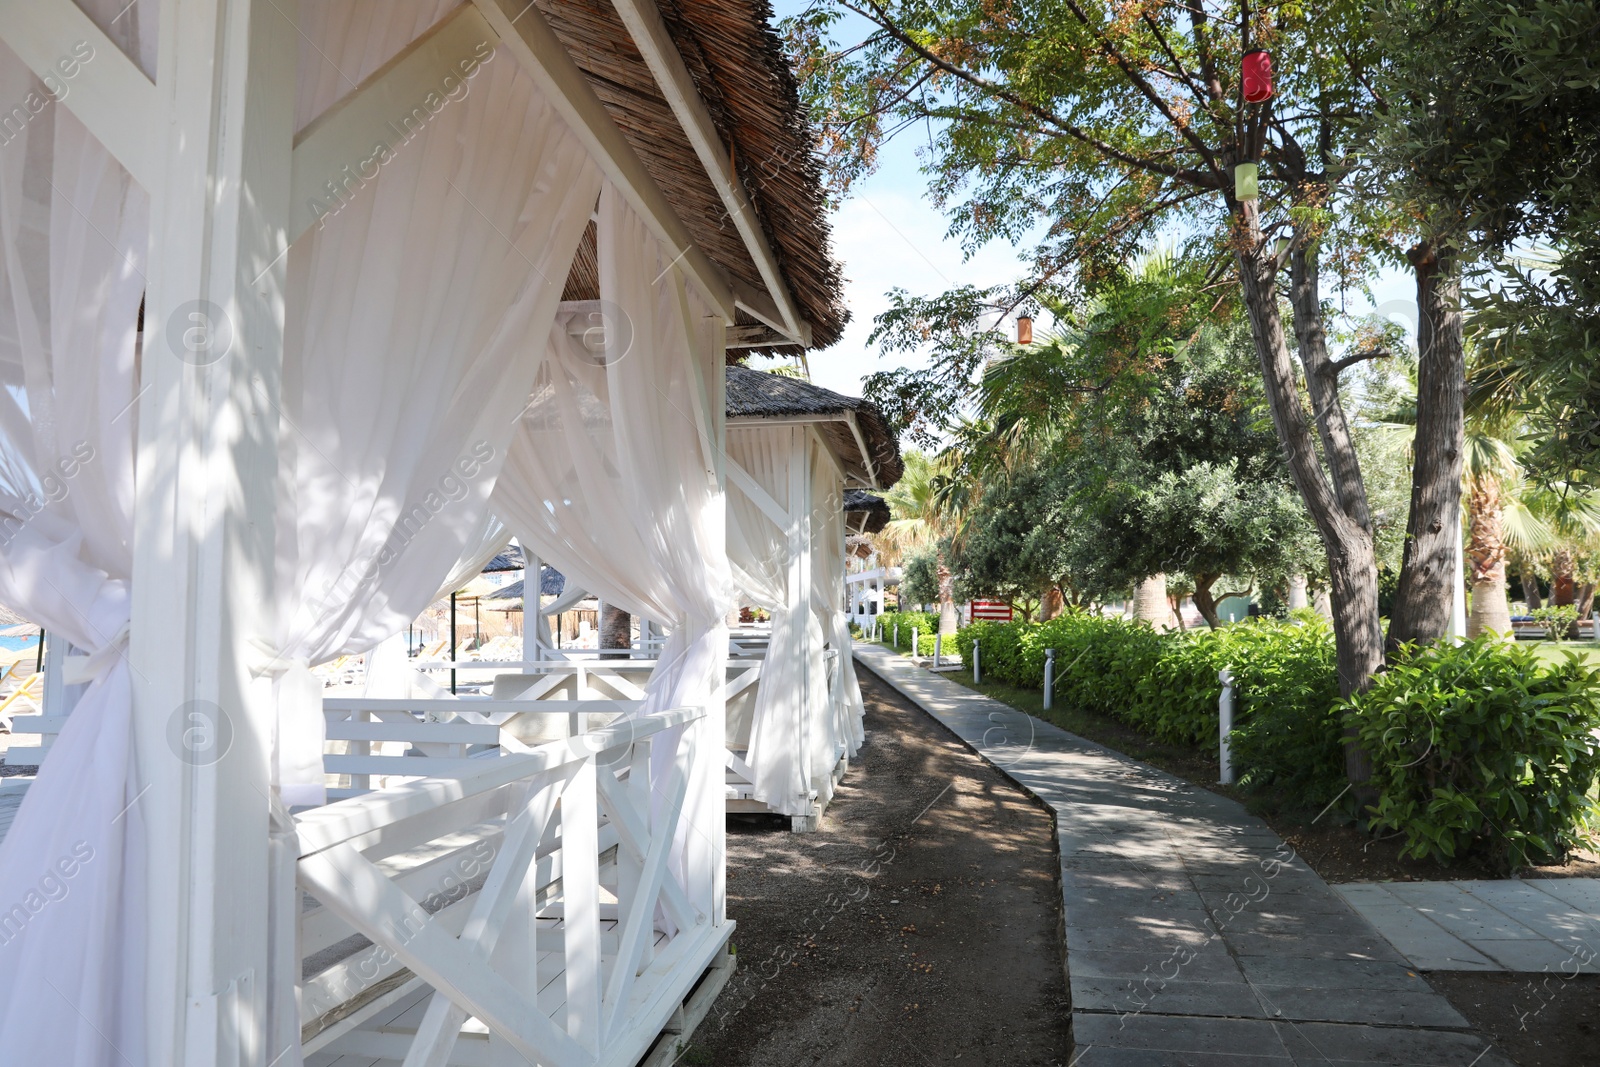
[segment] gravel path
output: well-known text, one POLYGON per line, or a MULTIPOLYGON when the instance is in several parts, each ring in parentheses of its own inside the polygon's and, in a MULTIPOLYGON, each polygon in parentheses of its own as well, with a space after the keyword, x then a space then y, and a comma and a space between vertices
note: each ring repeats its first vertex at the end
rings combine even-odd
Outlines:
POLYGON ((863 671, 867 742, 828 810, 820 833, 792 835, 773 820, 729 821, 728 912, 735 921, 739 967, 679 1063, 759 1067, 962 1064, 1065 1065, 1071 1057, 1070 1019, 1059 934, 1060 904, 1053 822, 1046 813, 917 708, 863 671))

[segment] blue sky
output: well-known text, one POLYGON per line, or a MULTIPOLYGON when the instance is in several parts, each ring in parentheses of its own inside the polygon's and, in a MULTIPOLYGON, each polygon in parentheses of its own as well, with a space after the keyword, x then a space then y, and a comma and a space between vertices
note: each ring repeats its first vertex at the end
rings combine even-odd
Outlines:
MULTIPOLYGON (((898 365, 916 365, 920 360, 898 353, 884 358, 866 342, 874 317, 888 307, 887 293, 897 286, 919 295, 932 295, 961 284, 984 286, 1015 280, 1024 271, 1031 242, 1015 247, 994 241, 966 259, 958 243, 945 237, 948 223, 926 196, 927 178, 918 171, 919 131, 907 130, 881 152, 879 169, 857 185, 833 216, 833 250, 846 278, 845 298, 853 316, 842 339, 830 348, 809 354, 809 365, 814 383, 850 395, 860 395, 862 379, 874 371, 898 365)), ((1407 275, 1391 270, 1374 281, 1374 295, 1387 312, 1414 306, 1414 285, 1407 275)), ((774 0, 777 19, 805 8, 804 0, 774 0)), ((1352 313, 1362 310, 1363 297, 1351 293, 1348 306, 1352 313)))

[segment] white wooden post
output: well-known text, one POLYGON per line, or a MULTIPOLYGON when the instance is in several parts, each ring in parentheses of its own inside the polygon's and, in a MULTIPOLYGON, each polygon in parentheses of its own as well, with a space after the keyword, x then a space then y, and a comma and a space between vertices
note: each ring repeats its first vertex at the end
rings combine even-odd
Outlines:
POLYGON ((1226 668, 1219 671, 1218 677, 1223 687, 1219 702, 1219 783, 1224 784, 1231 784, 1234 780, 1229 736, 1233 728, 1235 691, 1233 683, 1234 679, 1230 669, 1226 668))
POLYGON ((531 553, 524 544, 523 548, 525 560, 523 600, 523 618, 524 628, 522 646, 523 674, 531 669, 525 664, 543 659, 540 635, 543 624, 541 609, 542 577, 542 565, 540 559, 531 553))
POLYGON ((146 831, 145 1004, 147 1047, 129 1054, 147 1064, 264 1066, 281 1052, 269 1049, 268 989, 292 988, 293 976, 272 973, 268 946, 270 679, 252 677, 253 641, 275 636, 262 608, 273 601, 275 495, 296 64, 297 0, 162 0, 159 20, 157 114, 150 120, 156 180, 149 185, 151 222, 137 451, 130 644, 138 802, 146 831), (207 722, 219 743, 195 752, 173 743, 173 722, 207 722))
POLYGON ((911 655, 914 661, 918 659, 919 655, 919 631, 917 627, 912 627, 911 651, 911 655))
POLYGON ((935 640, 933 660, 933 664, 936 669, 941 666, 942 648, 942 633, 935 634, 935 640))
POLYGON ((898 621, 896 621, 893 626, 893 645, 896 650, 898 650, 898 621))
POLYGON ((63 681, 63 663, 68 651, 66 639, 58 633, 50 632, 44 635, 43 685, 39 703, 43 714, 54 716, 65 714, 65 689, 63 681))
POLYGON ((973 664, 972 664, 974 684, 981 684, 980 651, 980 643, 974 638, 973 647, 973 664))
POLYGON ((1043 708, 1051 711, 1053 704, 1054 662, 1055 649, 1045 649, 1045 658, 1043 688, 1043 708))

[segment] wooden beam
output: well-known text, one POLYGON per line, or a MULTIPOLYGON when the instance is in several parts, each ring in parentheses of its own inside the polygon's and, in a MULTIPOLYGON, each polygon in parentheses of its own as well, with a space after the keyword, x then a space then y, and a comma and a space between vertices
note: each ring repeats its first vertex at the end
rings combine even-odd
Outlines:
POLYGON ((742 465, 730 456, 726 461, 728 478, 742 492, 781 530, 788 531, 791 516, 742 465))
POLYGON ((795 343, 781 332, 764 323, 757 325, 736 325, 727 328, 725 348, 729 349, 786 346, 795 343))
POLYGON ((726 218, 735 225, 765 284, 768 304, 777 323, 770 323, 766 306, 757 309, 745 303, 751 295, 735 290, 741 306, 785 334, 789 341, 809 348, 811 328, 804 322, 726 146, 653 0, 612 0, 615 7, 724 204, 726 218))
POLYGON ((293 154, 290 244, 322 218, 338 211, 346 198, 375 177, 384 159, 422 131, 441 107, 454 106, 468 89, 472 77, 500 40, 476 8, 466 3, 364 80, 354 91, 330 107, 296 136, 293 154))
MULTIPOLYGON (((67 107, 152 197, 159 178, 162 146, 157 134, 161 110, 156 87, 138 66, 71 0, 0 0, 0 37, 55 95, 58 105, 67 107)), ((25 106, 22 101, 4 101, 5 107, 25 106)))
POLYGON ((533 80, 543 95, 560 114, 611 183, 619 189, 677 265, 683 267, 725 322, 733 322, 736 304, 733 289, 723 272, 697 245, 595 93, 583 71, 576 65, 551 27, 529 0, 473 0, 505 47, 533 80))

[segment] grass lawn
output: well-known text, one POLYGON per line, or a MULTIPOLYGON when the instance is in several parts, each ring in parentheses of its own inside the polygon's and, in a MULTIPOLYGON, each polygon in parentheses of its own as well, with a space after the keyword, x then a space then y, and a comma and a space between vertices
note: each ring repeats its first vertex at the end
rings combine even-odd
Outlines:
POLYGON ((1589 666, 1600 666, 1600 644, 1592 641, 1567 641, 1558 643, 1545 640, 1532 642, 1519 642, 1533 645, 1535 653, 1543 660, 1552 664, 1561 662, 1567 652, 1574 652, 1581 656, 1589 666))

